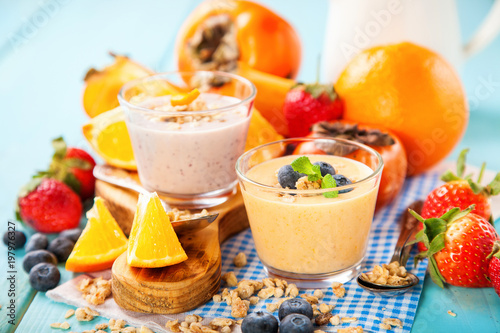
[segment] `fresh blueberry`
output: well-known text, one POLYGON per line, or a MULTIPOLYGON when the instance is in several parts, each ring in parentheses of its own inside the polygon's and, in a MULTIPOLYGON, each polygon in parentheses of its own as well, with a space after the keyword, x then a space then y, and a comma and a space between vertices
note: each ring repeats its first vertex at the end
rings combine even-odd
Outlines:
POLYGON ((58 284, 60 280, 60 273, 58 269, 55 265, 48 263, 39 263, 32 268, 29 274, 29 281, 32 287, 37 290, 44 292, 51 289, 55 288, 58 284))
POLYGON ((241 325, 241 329, 242 333, 274 333, 278 332, 278 327, 279 325, 277 320, 274 316, 269 313, 258 311, 256 312, 252 313, 245 317, 241 325))
POLYGON ((56 256, 52 253, 46 250, 40 249, 42 250, 35 250, 27 253, 24 258, 23 263, 23 268, 28 274, 32 268, 36 265, 40 263, 50 263, 56 265, 58 261, 57 260, 56 256))
POLYGON ((296 185, 295 185, 298 179, 306 175, 293 170, 293 167, 290 165, 285 165, 279 169, 278 174, 278 181, 280 185, 284 188, 296 189, 296 185))
POLYGON ((72 251, 74 246, 74 242, 67 238, 63 237, 57 237, 51 242, 50 243, 47 249, 48 251, 53 253, 56 257, 59 263, 60 262, 65 262, 69 256, 72 251))
POLYGON ((82 232, 82 230, 78 228, 73 228, 75 229, 70 229, 62 231, 59 235, 59 237, 62 237, 67 238, 76 243, 80 236, 82 232))
POLYGON ((333 166, 328 163, 320 161, 318 162, 313 163, 313 165, 317 165, 320 166, 321 175, 324 177, 327 174, 335 175, 336 172, 333 166))
POLYGON ((15 249, 19 249, 23 247, 26 242, 26 238, 25 234, 21 231, 6 231, 3 236, 3 241, 5 245, 9 246, 9 243, 14 245, 15 249))
POLYGON ((299 298, 293 298, 295 299, 290 299, 283 302, 279 308, 279 316, 280 322, 284 318, 290 314, 300 314, 304 315, 310 319, 314 318, 313 317, 313 311, 312 307, 305 299, 299 298))
POLYGON ((312 333, 314 330, 313 325, 311 321, 307 316, 301 314, 293 313, 287 316, 281 321, 280 326, 280 333, 312 333))
MULTIPOLYGON (((334 180, 335 179, 337 187, 344 186, 350 184, 352 184, 351 180, 350 180, 346 177, 340 174, 335 174, 337 175, 333 175, 334 180)), ((353 188, 351 188, 349 189, 340 190, 339 192, 340 194, 349 192, 353 190, 353 188)))
POLYGON ((48 239, 46 235, 41 233, 35 233, 35 234, 31 236, 26 245, 25 250, 27 252, 35 251, 36 250, 46 249, 48 245, 48 239))

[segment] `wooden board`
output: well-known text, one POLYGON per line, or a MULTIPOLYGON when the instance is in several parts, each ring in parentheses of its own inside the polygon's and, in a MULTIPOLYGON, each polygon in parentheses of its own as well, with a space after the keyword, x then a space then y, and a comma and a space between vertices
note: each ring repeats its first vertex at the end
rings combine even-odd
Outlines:
MULTIPOLYGON (((114 299, 118 305, 125 309, 139 312, 164 314, 185 312, 209 301, 219 289, 221 274, 221 255, 220 244, 230 236, 248 227, 248 222, 240 191, 236 195, 224 203, 209 210, 210 213, 219 213, 218 219, 206 228, 193 234, 180 235, 179 239, 188 256, 188 260, 182 263, 168 267, 152 269, 129 267, 126 262, 126 252, 115 261, 112 270, 112 286, 114 299)), ((110 211, 127 235, 130 231, 138 197, 136 193, 120 188, 98 180, 96 186, 96 194, 104 198, 110 211)))

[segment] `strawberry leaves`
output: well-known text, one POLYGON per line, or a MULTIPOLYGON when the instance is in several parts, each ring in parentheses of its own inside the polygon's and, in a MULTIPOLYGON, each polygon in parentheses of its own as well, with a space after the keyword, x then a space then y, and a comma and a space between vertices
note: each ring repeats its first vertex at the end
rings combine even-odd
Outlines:
POLYGON ((420 253, 415 257, 415 264, 420 260, 427 258, 429 259, 429 272, 433 281, 442 288, 444 288, 444 279, 435 260, 434 255, 445 248, 445 237, 448 226, 460 220, 472 211, 476 205, 472 205, 463 211, 456 207, 450 210, 438 218, 423 219, 419 214, 412 210, 408 210, 416 219, 423 223, 423 229, 415 235, 416 241, 423 242, 427 250, 420 253))

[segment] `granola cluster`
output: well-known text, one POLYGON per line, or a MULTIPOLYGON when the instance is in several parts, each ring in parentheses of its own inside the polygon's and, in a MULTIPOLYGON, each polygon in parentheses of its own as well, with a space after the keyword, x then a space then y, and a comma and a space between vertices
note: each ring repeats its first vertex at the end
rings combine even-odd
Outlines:
POLYGON ((106 280, 100 277, 93 279, 85 278, 79 283, 78 288, 82 293, 82 297, 89 303, 95 305, 99 305, 104 303, 107 297, 111 296, 111 280, 106 280))
POLYGON ((376 265, 372 272, 366 273, 362 273, 362 277, 367 281, 378 284, 385 285, 396 286, 405 285, 410 283, 407 272, 405 267, 400 265, 399 262, 395 261, 389 264, 383 264, 382 266, 376 265))
POLYGON ((179 322, 179 320, 170 320, 165 324, 166 328, 172 332, 195 333, 230 333, 232 330, 232 326, 236 324, 240 324, 242 323, 226 318, 215 318, 206 326, 202 324, 203 318, 197 315, 189 315, 185 317, 183 322, 179 322))
MULTIPOLYGON (((99 323, 95 325, 95 329, 87 330, 82 331, 81 333, 109 333, 108 328, 111 333, 154 333, 153 331, 145 326, 141 326, 140 328, 136 328, 131 326, 126 327, 127 324, 125 320, 121 319, 116 320, 114 319, 110 319, 109 322, 99 323)), ((92 317, 100 315, 96 312, 88 308, 80 308, 71 313, 70 317, 75 313, 77 320, 82 321, 89 321, 88 318, 92 317)), ((70 324, 66 322, 62 323, 54 323, 49 326, 55 329, 67 330, 70 328, 70 324)), ((67 316, 70 311, 69 309, 65 316, 67 316)), ((78 333, 72 331, 68 333, 78 333)))
POLYGON ((321 179, 315 180, 317 181, 312 181, 308 180, 308 176, 304 176, 304 177, 299 178, 296 183, 296 188, 299 190, 307 190, 320 189, 321 187, 321 179))
POLYGON ((188 210, 180 210, 176 208, 174 208, 166 213, 172 223, 178 221, 191 219, 198 218, 209 215, 208 210, 204 209, 199 213, 192 213, 188 210))

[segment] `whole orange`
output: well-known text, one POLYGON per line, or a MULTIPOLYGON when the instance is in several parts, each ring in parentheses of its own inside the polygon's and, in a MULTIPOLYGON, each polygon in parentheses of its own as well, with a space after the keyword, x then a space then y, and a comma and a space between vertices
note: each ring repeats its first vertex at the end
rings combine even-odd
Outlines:
POLYGON ((441 56, 430 50, 408 42, 375 47, 363 51, 348 64, 340 76, 335 86, 337 92, 344 102, 344 118, 350 120, 382 126, 391 130, 401 139, 406 149, 408 161, 408 174, 413 176, 430 168, 446 157, 460 140, 467 126, 469 114, 465 93, 457 73, 441 56))

